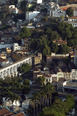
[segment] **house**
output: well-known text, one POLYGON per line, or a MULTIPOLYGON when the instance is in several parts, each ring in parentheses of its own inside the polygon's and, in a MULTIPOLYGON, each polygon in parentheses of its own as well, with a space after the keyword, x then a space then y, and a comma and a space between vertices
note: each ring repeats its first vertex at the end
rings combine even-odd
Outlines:
POLYGON ((10 5, 9 8, 10 13, 15 13, 16 15, 19 11, 17 7, 14 6, 16 5, 10 5))
POLYGON ((64 16, 65 18, 66 14, 66 11, 64 11, 61 9, 60 8, 58 4, 57 5, 55 4, 54 8, 50 10, 50 16, 55 17, 59 17, 64 16))
POLYGON ((26 37, 24 40, 22 38, 22 44, 21 49, 24 50, 28 50, 29 51, 30 50, 30 46, 31 44, 30 39, 29 41, 26 37))
POLYGON ((64 78, 65 80, 69 80, 72 79, 71 74, 71 72, 64 72, 64 78))
POLYGON ((11 43, 13 43, 13 37, 15 37, 9 34, 4 34, 6 35, 1 36, 1 40, 8 44, 11 43))
POLYGON ((47 74, 49 75, 44 75, 45 79, 44 85, 45 84, 49 82, 52 83, 52 78, 51 74, 47 74))
POLYGON ((9 54, 11 54, 12 50, 12 49, 7 47, 6 49, 6 53, 9 54))
POLYGON ((4 96, 3 98, 4 106, 11 107, 12 106, 19 107, 20 105, 20 104, 19 100, 14 100, 13 103, 11 99, 10 101, 8 97, 7 100, 4 96))
POLYGON ((31 53, 27 50, 16 50, 15 53, 18 54, 25 55, 29 55, 31 53))
POLYGON ((8 109, 4 108, 0 110, 0 116, 13 116, 14 114, 14 113, 9 111, 8 109))
POLYGON ((9 60, 0 58, 0 64, 3 68, 4 67, 8 65, 9 65, 9 60))
POLYGON ((43 54, 39 53, 37 55, 33 57, 33 64, 36 65, 40 64, 42 60, 42 55, 43 54))
POLYGON ((68 19, 67 23, 72 25, 73 27, 77 27, 77 16, 72 16, 74 17, 68 17, 68 19))
POLYGON ((53 43, 55 43, 59 46, 60 45, 66 45, 67 43, 67 41, 66 40, 62 40, 61 38, 58 40, 54 40, 53 43))
POLYGON ((26 12, 26 20, 30 22, 30 21, 36 17, 40 12, 38 11, 31 11, 33 12, 29 11, 31 12, 26 12))
POLYGON ((6 54, 2 54, 1 52, 0 57, 0 58, 5 59, 6 59, 6 54))
POLYGON ((37 4, 42 4, 42 0, 37 0, 37 4))
POLYGON ((13 51, 20 50, 21 50, 21 45, 20 47, 18 43, 14 43, 13 46, 13 51))
POLYGON ((0 111, 0 116, 25 116, 27 115, 22 112, 15 114, 17 113, 14 113, 8 109, 6 108, 2 108, 0 111))
POLYGON ((72 69, 71 72, 71 79, 73 80, 77 80, 77 69, 72 69))
POLYGON ((18 113, 14 116, 25 116, 27 115, 21 112, 19 113, 18 113))

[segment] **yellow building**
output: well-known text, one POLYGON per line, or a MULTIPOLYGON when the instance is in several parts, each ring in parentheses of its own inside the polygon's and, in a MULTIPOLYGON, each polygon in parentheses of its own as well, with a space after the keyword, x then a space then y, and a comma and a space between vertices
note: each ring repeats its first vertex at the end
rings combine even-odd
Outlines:
POLYGON ((11 54, 11 48, 6 48, 6 50, 7 54, 11 54))
POLYGON ((0 58, 5 59, 6 59, 6 55, 2 54, 0 54, 0 58))
POLYGON ((40 64, 42 60, 42 55, 43 54, 39 53, 34 57, 34 65, 40 64))

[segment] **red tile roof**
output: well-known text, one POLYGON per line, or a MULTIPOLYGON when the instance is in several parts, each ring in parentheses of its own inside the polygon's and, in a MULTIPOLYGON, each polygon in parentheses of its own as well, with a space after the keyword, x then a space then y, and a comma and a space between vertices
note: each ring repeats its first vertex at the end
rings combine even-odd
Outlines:
POLYGON ((8 110, 9 109, 4 108, 0 110, 0 116, 12 116, 14 114, 8 110))
POLYGON ((66 10, 70 7, 62 7, 61 10, 66 10))
POLYGON ((77 16, 72 16, 74 17, 69 17, 69 19, 77 19, 77 16))
POLYGON ((15 115, 16 116, 27 116, 23 113, 21 112, 15 115))

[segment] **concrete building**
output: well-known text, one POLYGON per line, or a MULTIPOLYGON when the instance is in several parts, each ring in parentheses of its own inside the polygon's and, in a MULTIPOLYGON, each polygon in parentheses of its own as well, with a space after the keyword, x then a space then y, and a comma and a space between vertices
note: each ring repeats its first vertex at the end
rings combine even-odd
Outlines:
POLYGON ((30 22, 30 21, 36 17, 40 12, 38 11, 34 11, 30 12, 26 12, 26 20, 30 22))
POLYGON ((77 80, 77 69, 72 69, 71 72, 71 79, 73 80, 77 80))
POLYGON ((42 55, 43 54, 39 53, 37 55, 33 57, 33 63, 34 65, 41 64, 42 59, 42 55))
POLYGON ((23 40, 22 38, 22 44, 21 49, 24 50, 30 50, 30 48, 31 42, 26 38, 23 40))
POLYGON ((61 10, 62 9, 56 9, 53 11, 51 11, 51 16, 54 17, 59 17, 64 16, 65 18, 66 12, 61 10))
POLYGON ((6 53, 9 54, 11 54, 12 50, 12 49, 7 47, 6 49, 6 53))
POLYGON ((16 5, 10 5, 9 8, 10 13, 15 13, 16 15, 19 11, 17 7, 14 6, 16 5))
POLYGON ((49 14, 48 12, 48 14, 53 17, 59 17, 64 16, 65 18, 66 14, 66 11, 64 11, 61 9, 60 8, 58 4, 53 5, 55 6, 50 6, 48 9, 49 14))
POLYGON ((21 50, 21 46, 18 45, 18 43, 14 43, 13 46, 13 51, 20 50, 21 50))
POLYGON ((71 80, 69 81, 65 81, 63 84, 63 91, 69 91, 75 93, 73 92, 77 92, 77 80, 71 80))
POLYGON ((37 4, 42 4, 42 0, 37 0, 37 4))

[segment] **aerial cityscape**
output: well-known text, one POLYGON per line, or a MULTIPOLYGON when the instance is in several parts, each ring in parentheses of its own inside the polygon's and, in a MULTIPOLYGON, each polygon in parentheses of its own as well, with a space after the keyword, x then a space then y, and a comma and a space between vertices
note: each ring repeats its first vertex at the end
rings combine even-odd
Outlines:
POLYGON ((0 116, 77 116, 77 0, 22 0, 0 0, 0 116))

